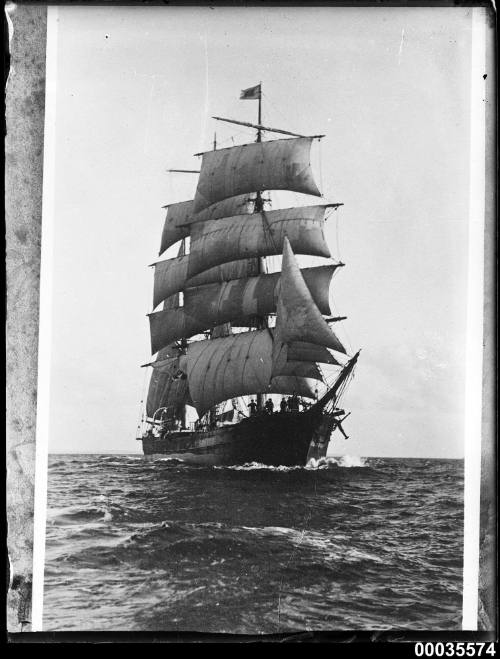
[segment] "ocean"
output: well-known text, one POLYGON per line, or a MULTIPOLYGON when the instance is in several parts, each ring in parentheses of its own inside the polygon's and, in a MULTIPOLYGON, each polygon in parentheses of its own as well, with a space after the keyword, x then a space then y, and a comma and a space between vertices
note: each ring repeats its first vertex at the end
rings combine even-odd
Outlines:
POLYGON ((253 634, 316 630, 458 630, 461 626, 463 543, 463 461, 453 460, 358 458, 327 458, 305 468, 278 468, 255 464, 238 467, 195 467, 171 460, 147 461, 139 455, 50 455, 49 462, 44 608, 44 631, 193 631, 253 634))

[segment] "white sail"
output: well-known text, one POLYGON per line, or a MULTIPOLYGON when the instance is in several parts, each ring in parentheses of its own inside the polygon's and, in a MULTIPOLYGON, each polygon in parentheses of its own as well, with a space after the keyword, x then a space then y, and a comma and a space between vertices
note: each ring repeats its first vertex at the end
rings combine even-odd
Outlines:
POLYGON ((316 363, 310 363, 302 361, 294 361, 288 360, 280 371, 280 375, 286 375, 300 377, 311 378, 316 380, 323 381, 323 377, 316 363))
POLYGON ((288 344, 287 351, 287 359, 293 361, 317 362, 340 366, 340 363, 332 355, 327 348, 311 343, 298 341, 288 344))
POLYGON ((167 213, 162 232, 159 254, 160 255, 177 242, 189 236, 189 226, 183 226, 183 221, 189 214, 192 208, 193 203, 192 200, 177 203, 166 206, 167 213))
POLYGON ((185 288, 187 277, 189 259, 189 255, 182 256, 160 261, 154 264, 153 308, 156 308, 160 302, 181 291, 185 288))
POLYGON ((231 398, 248 394, 265 393, 296 393, 302 396, 314 397, 314 380, 291 376, 281 376, 271 383, 272 351, 272 339, 269 330, 259 330, 252 332, 245 332, 222 338, 196 342, 189 345, 187 352, 187 368, 189 387, 193 403, 199 414, 203 414, 214 405, 231 398))
POLYGON ((158 368, 154 368, 151 375, 146 404, 146 415, 151 418, 158 409, 163 407, 167 409, 167 415, 171 418, 178 415, 183 406, 192 403, 190 399, 186 374, 182 369, 179 357, 171 358, 171 354, 176 349, 172 346, 170 346, 158 354, 157 364, 162 364, 158 368))
POLYGON ((222 264, 209 269, 193 277, 188 278, 188 256, 180 258, 176 257, 154 263, 153 309, 162 301, 189 287, 200 286, 211 283, 228 281, 254 275, 258 275, 259 271, 257 259, 243 259, 222 264))
POLYGON ((285 237, 283 252, 281 288, 277 311, 276 327, 274 337, 273 362, 273 372, 279 372, 287 360, 287 346, 294 341, 303 341, 312 343, 345 353, 344 347, 325 321, 311 296, 289 242, 285 237))
POLYGON ((312 138, 302 138, 274 140, 210 151, 203 154, 200 176, 194 200, 194 211, 198 212, 217 202, 236 195, 264 190, 283 189, 317 196, 321 196, 314 180, 310 163, 310 151, 312 138))
POLYGON ((190 278, 186 281, 186 287, 195 287, 217 282, 223 282, 250 276, 256 276, 260 273, 259 268, 258 259, 253 258, 249 259, 241 259, 225 263, 219 265, 204 271, 190 278))
POLYGON ((233 197, 212 205, 199 213, 194 213, 194 201, 190 200, 163 206, 167 209, 167 213, 162 232, 159 255, 163 254, 168 248, 180 240, 190 236, 190 224, 200 222, 253 212, 253 205, 249 195, 242 195, 233 197))
MULTIPOLYGON (((184 303, 187 313, 207 313, 212 317, 222 309, 227 309, 231 304, 234 308, 234 318, 240 318, 241 314, 249 316, 251 306, 258 309, 252 313, 259 314, 274 313, 279 289, 281 272, 252 276, 247 275, 238 270, 226 273, 241 275, 217 283, 201 285, 191 285, 198 277, 185 281, 184 296, 184 303), (200 308, 200 300, 210 309, 200 308), (268 311, 260 310, 262 303, 266 309, 273 308, 268 311), (216 311, 212 310, 217 307, 216 311)), ((302 273, 313 298, 321 313, 327 315, 331 313, 329 302, 329 292, 330 282, 334 272, 338 266, 334 265, 320 266, 302 269, 302 273)), ((153 305, 155 309, 162 301, 171 300, 173 284, 169 278, 170 266, 165 267, 159 264, 159 268, 155 272, 155 281, 153 305)), ((183 281, 179 278, 177 286, 183 281)), ((169 263, 168 260, 160 263, 169 263)), ((178 305, 172 304, 170 308, 178 305)))
MULTIPOLYGON (((275 312, 280 288, 281 273, 277 272, 251 277, 244 277, 219 284, 213 284, 185 289, 184 304, 186 312, 211 321, 224 322, 245 318, 251 315, 266 315, 275 312)), ((301 270, 303 276, 312 297, 322 314, 329 315, 331 312, 329 302, 329 290, 332 277, 338 265, 328 265, 306 268, 301 270)))
MULTIPOLYGON (((279 272, 255 277, 242 278, 220 284, 212 284, 186 289, 184 295, 184 306, 160 311, 149 315, 152 346, 153 353, 175 340, 189 337, 221 324, 230 322, 234 325, 247 325, 252 317, 275 313, 279 293, 281 276, 279 272)), ((329 314, 330 310, 328 297, 329 283, 337 265, 303 268, 304 279, 316 304, 322 313, 329 314)))
POLYGON ((249 257, 259 257, 282 254, 285 236, 289 240, 295 253, 329 258, 331 255, 324 236, 324 220, 326 205, 291 208, 228 218, 192 225, 188 272, 188 276, 192 277, 203 271, 222 263, 249 257))
POLYGON ((249 214, 253 212, 253 199, 252 195, 246 194, 227 198, 213 204, 199 212, 194 212, 194 200, 190 201, 191 205, 190 211, 183 219, 179 218, 179 224, 186 225, 227 217, 244 214, 249 214))

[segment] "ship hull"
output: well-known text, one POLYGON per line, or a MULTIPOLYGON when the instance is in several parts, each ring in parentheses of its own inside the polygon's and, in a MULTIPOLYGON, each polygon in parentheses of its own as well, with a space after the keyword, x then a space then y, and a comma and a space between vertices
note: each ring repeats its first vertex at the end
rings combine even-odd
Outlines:
POLYGON ((146 456, 160 456, 178 459, 190 464, 207 465, 236 465, 254 462, 277 466, 305 465, 309 459, 324 457, 326 453, 331 433, 335 425, 335 419, 331 415, 323 413, 314 413, 310 412, 288 412, 269 414, 257 414, 236 424, 227 425, 208 430, 171 432, 159 437, 145 435, 142 439, 143 451, 146 456))

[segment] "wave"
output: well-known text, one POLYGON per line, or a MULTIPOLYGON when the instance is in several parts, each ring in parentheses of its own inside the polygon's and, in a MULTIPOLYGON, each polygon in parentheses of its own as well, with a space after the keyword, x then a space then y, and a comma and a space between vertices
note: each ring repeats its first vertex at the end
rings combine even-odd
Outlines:
POLYGON ((121 458, 128 461, 139 460, 143 460, 144 458, 143 454, 139 454, 135 455, 131 454, 123 454, 119 453, 117 454, 98 455, 98 459, 101 461, 112 461, 121 458))
POLYGON ((266 471, 283 472, 287 472, 299 470, 304 469, 304 467, 298 466, 287 466, 283 465, 277 466, 269 465, 257 462, 252 462, 248 463, 245 463, 241 465, 234 465, 222 466, 218 465, 213 467, 214 469, 219 470, 246 471, 258 471, 262 470, 266 471))
POLYGON ((65 466, 69 463, 66 461, 57 461, 55 462, 49 463, 48 468, 51 469, 65 466))
POLYGON ((149 456, 146 458, 147 462, 156 463, 164 463, 181 464, 185 464, 184 460, 180 459, 181 458, 167 457, 159 457, 149 456))
POLYGON ((47 508, 47 524, 54 525, 60 525, 78 523, 84 522, 101 521, 107 522, 113 520, 113 515, 111 511, 106 505, 99 506, 70 506, 59 508, 47 508))
POLYGON ((165 455, 156 460, 139 455, 56 457, 49 480, 44 625, 52 629, 193 629, 197 627, 239 633, 275 631, 279 612, 282 628, 340 628, 359 629, 398 628, 449 629, 460 617, 463 541, 463 508, 459 478, 463 470, 462 463, 398 459, 364 458, 354 455, 325 457, 303 466, 274 466, 258 463, 225 467, 192 466, 165 455))
POLYGON ((129 564, 140 570, 177 568, 182 564, 190 563, 198 569, 204 564, 225 559, 247 560, 262 548, 256 543, 249 543, 248 538, 237 532, 238 528, 226 527, 219 523, 181 523, 170 521, 164 521, 160 523, 132 524, 128 528, 128 533, 122 536, 119 542, 111 544, 102 542, 104 537, 95 534, 93 546, 78 547, 66 556, 66 561, 84 568, 101 569, 105 566, 129 564))
POLYGON ((338 458, 330 458, 337 462, 338 466, 343 467, 349 468, 356 467, 368 467, 368 462, 367 458, 356 456, 345 455, 338 458))
POLYGON ((304 570, 325 576, 326 572, 342 581, 348 576, 354 577, 362 570, 375 570, 386 564, 386 557, 361 547, 351 547, 346 537, 327 530, 321 532, 306 528, 293 528, 281 526, 235 526, 218 523, 181 523, 170 520, 152 524, 130 525, 127 532, 117 542, 101 535, 95 535, 92 545, 77 545, 71 553, 65 554, 65 562, 87 569, 133 566, 137 570, 174 570, 177 576, 180 570, 186 571, 184 576, 189 579, 204 574, 214 566, 225 564, 240 573, 243 565, 262 565, 267 563, 270 555, 282 574, 292 576, 298 574, 304 577, 304 570))
POLYGON ((367 467, 368 463, 367 459, 357 456, 346 456, 336 457, 324 457, 317 459, 311 458, 305 466, 298 465, 292 466, 278 465, 280 466, 269 465, 257 462, 245 463, 241 465, 217 466, 213 467, 214 469, 240 471, 257 471, 261 470, 286 473, 294 471, 313 470, 323 470, 341 468, 367 467))

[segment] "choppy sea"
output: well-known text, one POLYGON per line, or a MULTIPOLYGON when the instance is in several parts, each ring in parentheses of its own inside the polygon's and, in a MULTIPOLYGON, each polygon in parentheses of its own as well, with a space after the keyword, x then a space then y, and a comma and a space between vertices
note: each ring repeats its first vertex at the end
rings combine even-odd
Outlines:
POLYGON ((457 460, 328 458, 304 468, 278 468, 255 464, 236 467, 195 467, 171 460, 146 461, 139 455, 51 455, 49 465, 44 611, 45 631, 172 630, 255 634, 310 630, 453 630, 461 627, 463 531, 463 462, 457 460))

